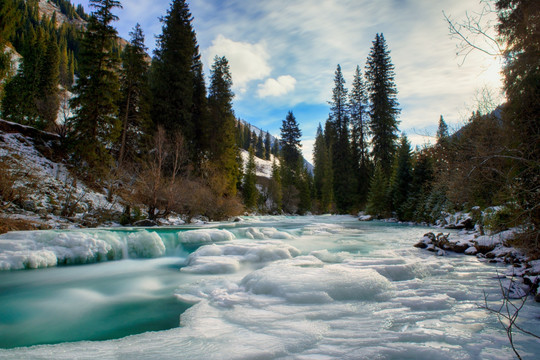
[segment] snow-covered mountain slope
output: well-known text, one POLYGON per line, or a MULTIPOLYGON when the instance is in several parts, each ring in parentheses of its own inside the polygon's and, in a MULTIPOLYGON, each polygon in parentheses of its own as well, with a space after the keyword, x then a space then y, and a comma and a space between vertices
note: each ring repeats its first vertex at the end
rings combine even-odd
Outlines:
POLYGON ((0 207, 12 218, 17 217, 48 224, 54 228, 69 226, 71 222, 93 224, 88 214, 95 214, 105 210, 110 212, 123 211, 118 198, 114 197, 112 202, 107 201, 105 191, 98 191, 89 188, 72 176, 66 166, 57 159, 55 143, 59 140, 57 135, 40 131, 33 128, 0 120, 0 168, 4 173, 0 186, 7 188, 11 186, 14 192, 10 199, 5 196, 0 201, 0 207))
MULTIPOLYGON (((266 160, 255 157, 256 171, 256 176, 264 177, 270 179, 272 176, 272 167, 274 158, 279 165, 279 159, 275 158, 275 156, 271 154, 270 160, 266 160)), ((244 169, 249 159, 249 152, 245 150, 241 149, 241 153, 242 161, 244 169)))

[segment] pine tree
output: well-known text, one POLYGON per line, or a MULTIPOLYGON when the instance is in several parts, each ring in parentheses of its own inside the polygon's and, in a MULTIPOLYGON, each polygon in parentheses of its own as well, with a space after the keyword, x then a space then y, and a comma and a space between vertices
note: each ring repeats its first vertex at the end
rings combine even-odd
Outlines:
POLYGON ((256 207, 257 203, 258 195, 258 191, 256 187, 256 172, 255 157, 255 153, 252 147, 249 147, 249 155, 247 164, 246 164, 242 189, 244 201, 245 206, 252 211, 256 207))
MULTIPOLYGON (((179 130, 189 142, 195 139, 195 127, 192 112, 194 93, 194 62, 198 61, 198 52, 195 32, 192 25, 192 16, 185 0, 173 0, 166 16, 160 19, 162 23, 162 34, 157 37, 157 48, 154 52, 154 56, 152 64, 152 79, 151 86, 153 97, 152 118, 155 125, 161 125, 171 134, 179 130)), ((193 144, 189 144, 192 149, 193 144)))
POLYGON ((270 184, 269 189, 270 198, 271 198, 274 206, 273 209, 276 212, 281 212, 282 208, 282 190, 281 171, 280 167, 277 163, 274 157, 272 168, 272 175, 270 184))
POLYGON ((56 121, 60 104, 58 87, 60 78, 59 66, 60 64, 60 53, 55 36, 50 36, 46 44, 46 50, 40 62, 40 72, 38 89, 35 100, 40 120, 38 126, 42 128, 52 127, 56 121))
POLYGON ((412 178, 411 149, 410 144, 406 136, 404 134, 400 139, 400 144, 396 156, 396 166, 390 184, 390 199, 392 204, 392 208, 396 213, 399 220, 404 220, 404 207, 409 195, 412 178))
POLYGON ((13 35, 19 23, 21 15, 16 6, 16 2, 13 0, 0 0, 0 77, 0 100, 2 100, 2 81, 8 76, 11 65, 11 55, 6 51, 5 46, 8 41, 13 35))
POLYGON ((210 110, 211 127, 212 131, 211 157, 216 166, 223 171, 228 185, 228 193, 232 195, 236 194, 236 185, 239 180, 240 175, 238 171, 237 154, 238 149, 235 145, 235 138, 234 129, 235 119, 232 107, 232 100, 234 96, 232 89, 232 79, 227 58, 216 56, 212 68, 208 101, 210 110))
POLYGON ((349 136, 349 121, 348 92, 345 86, 345 81, 342 74, 340 65, 338 65, 335 73, 333 95, 332 97, 330 113, 331 124, 334 129, 336 137, 331 148, 333 171, 334 177, 333 181, 334 191, 333 191, 337 208, 340 213, 345 213, 350 211, 354 204, 356 189, 354 171, 351 154, 351 148, 349 136))
POLYGON ((326 213, 330 210, 333 197, 333 180, 330 154, 326 145, 326 140, 325 140, 321 125, 319 124, 313 150, 314 172, 314 178, 315 198, 319 203, 319 211, 322 213, 326 213))
POLYGON ((264 146, 263 133, 261 129, 260 132, 258 136, 257 135, 256 150, 256 154, 255 154, 258 158, 263 159, 265 158, 265 148, 264 146))
POLYGON ((352 158, 354 173, 356 176, 357 189, 356 190, 358 196, 357 201, 361 208, 365 206, 369 189, 370 173, 370 165, 368 153, 368 137, 369 129, 368 98, 366 89, 361 71, 359 66, 357 66, 353 81, 353 85, 349 95, 349 106, 351 122, 351 136, 352 158))
POLYGON ((448 138, 449 134, 447 125, 443 118, 443 117, 441 114, 439 121, 437 133, 436 135, 437 139, 437 143, 439 143, 442 141, 443 141, 448 138))
POLYGON ((149 66, 146 60, 146 48, 144 44, 144 35, 139 24, 136 25, 130 34, 131 38, 122 55, 122 68, 120 77, 122 98, 120 105, 120 118, 122 122, 120 141, 120 146, 118 154, 118 164, 120 168, 126 158, 136 158, 139 150, 143 144, 142 134, 148 134, 150 127, 149 104, 150 92, 148 84, 148 76, 149 66))
POLYGON ((75 96, 72 100, 71 105, 74 109, 74 130, 71 136, 76 160, 81 160, 98 171, 111 161, 111 156, 108 149, 118 136, 119 123, 118 118, 119 82, 118 76, 119 60, 112 52, 113 43, 117 35, 116 29, 110 24, 119 18, 111 12, 115 8, 121 7, 120 2, 115 0, 91 0, 90 4, 95 10, 92 14, 82 43, 79 80, 74 88, 75 96))
POLYGON ((265 158, 266 160, 270 160, 271 150, 271 138, 269 132, 266 132, 264 143, 265 153, 265 158))
POLYGON ((522 211, 521 217, 525 223, 529 223, 530 230, 526 236, 527 245, 539 250, 540 226, 540 194, 538 187, 540 176, 540 103, 540 40, 538 27, 540 10, 540 2, 533 0, 496 0, 499 20, 498 30, 499 34, 507 43, 505 54, 506 62, 504 70, 504 88, 508 102, 504 110, 503 121, 508 138, 509 156, 520 154, 520 158, 509 177, 515 179, 509 187, 515 195, 511 202, 517 200, 522 211))
POLYGON ((210 116, 208 108, 208 101, 202 63, 197 49, 195 50, 193 70, 194 74, 193 81, 192 116, 191 120, 193 125, 194 131, 192 161, 198 165, 209 155, 211 145, 210 116))
POLYGON ((301 144, 300 142, 301 132, 295 117, 291 111, 289 111, 285 119, 282 123, 281 132, 281 151, 283 159, 282 167, 284 166, 290 169, 296 169, 297 166, 301 158, 300 150, 301 144))
POLYGON ((394 81, 395 74, 393 65, 390 58, 390 52, 387 47, 383 34, 377 34, 367 60, 366 69, 366 76, 370 102, 370 129, 372 136, 372 153, 375 163, 380 164, 382 170, 386 176, 390 175, 393 156, 395 151, 395 143, 397 139, 398 123, 397 117, 401 111, 398 109, 397 94, 397 90, 394 81))
POLYGON ((302 167, 300 171, 298 171, 299 175, 297 178, 297 187, 299 191, 299 197, 298 212, 301 214, 311 211, 312 203, 312 193, 313 179, 306 167, 302 167))
POLYGON ((370 186, 370 190, 366 209, 368 213, 379 217, 382 216, 386 216, 388 213, 388 191, 387 178, 380 164, 377 164, 375 167, 374 174, 370 186))

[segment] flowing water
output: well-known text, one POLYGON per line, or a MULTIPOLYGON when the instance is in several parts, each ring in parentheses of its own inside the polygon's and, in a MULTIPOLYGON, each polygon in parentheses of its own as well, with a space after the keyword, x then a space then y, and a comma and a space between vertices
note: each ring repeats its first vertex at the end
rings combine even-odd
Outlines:
MULTIPOLYGON (((26 270, 0 271, 0 358, 17 359, 393 359, 508 359, 513 357, 505 332, 495 316, 480 308, 486 294, 494 307, 501 299, 496 267, 462 255, 440 257, 412 246, 429 229, 415 226, 360 221, 348 216, 319 216, 315 217, 252 217, 238 223, 224 223, 196 228, 176 228, 29 232, 0 235, 0 268, 47 267, 57 262, 75 265, 26 270)), ((530 301, 520 313, 520 324, 536 333, 540 333, 540 306, 530 301)), ((540 351, 540 342, 531 337, 516 335, 516 345, 523 358, 534 358, 540 351)))

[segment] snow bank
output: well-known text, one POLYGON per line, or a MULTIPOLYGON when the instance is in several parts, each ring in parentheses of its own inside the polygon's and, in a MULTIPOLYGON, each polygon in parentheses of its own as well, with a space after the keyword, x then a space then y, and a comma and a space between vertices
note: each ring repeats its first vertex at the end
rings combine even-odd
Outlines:
POLYGON ((202 246, 189 256, 186 260, 185 267, 181 268, 182 272, 215 274, 218 273, 229 273, 236 272, 242 263, 265 263, 278 260, 286 259, 290 259, 300 254, 299 250, 291 246, 279 241, 265 241, 254 243, 237 243, 218 245, 215 244, 202 246))
POLYGON ((515 230, 508 230, 492 235, 485 235, 477 237, 475 240, 478 246, 486 248, 494 248, 498 245, 502 245, 508 240, 515 236, 516 232, 515 230))
POLYGON ((214 229, 200 229, 196 230, 192 230, 178 233, 179 242, 184 245, 197 246, 219 242, 229 241, 234 239, 234 235, 230 232, 226 230, 214 229))
POLYGON ((73 231, 69 232, 41 231, 28 231, 26 232, 14 232, 0 235, 0 270, 34 269, 59 265, 84 264, 129 257, 140 258, 159 257, 165 253, 165 246, 158 234, 146 231, 140 231, 126 236, 125 234, 107 231, 73 231))

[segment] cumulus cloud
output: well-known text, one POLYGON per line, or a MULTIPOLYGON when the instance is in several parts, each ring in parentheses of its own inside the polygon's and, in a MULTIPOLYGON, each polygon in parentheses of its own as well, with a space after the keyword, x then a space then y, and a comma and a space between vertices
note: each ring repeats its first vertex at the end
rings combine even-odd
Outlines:
POLYGON ((212 45, 207 49, 202 52, 209 69, 215 56, 225 56, 229 62, 233 83, 233 89, 238 92, 245 93, 249 81, 265 79, 270 73, 271 69, 268 63, 269 56, 263 43, 236 42, 220 34, 212 41, 212 45))
POLYGON ((260 98, 263 98, 271 96, 280 96, 288 93, 294 89, 296 84, 296 79, 289 75, 284 75, 277 78, 278 79, 271 78, 267 79, 263 84, 259 84, 257 93, 260 98))

